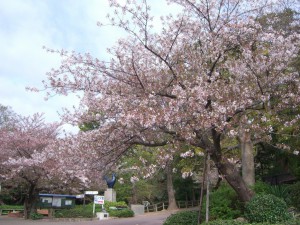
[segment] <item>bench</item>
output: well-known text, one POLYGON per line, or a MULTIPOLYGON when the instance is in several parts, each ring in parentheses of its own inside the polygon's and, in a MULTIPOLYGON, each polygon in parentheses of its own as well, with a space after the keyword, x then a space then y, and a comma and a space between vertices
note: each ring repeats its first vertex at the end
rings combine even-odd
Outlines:
POLYGON ((20 213, 22 212, 23 214, 24 210, 22 209, 16 209, 11 208, 7 209, 0 209, 0 215, 7 215, 12 212, 13 213, 21 212, 20 213))
POLYGON ((45 216, 49 216, 49 212, 48 209, 37 209, 37 213, 41 214, 45 216))

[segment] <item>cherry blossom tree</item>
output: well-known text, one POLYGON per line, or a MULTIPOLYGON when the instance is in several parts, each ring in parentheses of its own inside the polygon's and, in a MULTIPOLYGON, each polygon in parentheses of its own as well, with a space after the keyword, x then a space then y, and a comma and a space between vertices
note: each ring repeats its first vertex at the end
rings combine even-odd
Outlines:
POLYGON ((8 182, 8 185, 20 185, 21 183, 25 183, 26 189, 26 195, 24 204, 25 208, 25 218, 28 218, 30 214, 34 209, 37 198, 37 194, 41 187, 45 186, 45 181, 50 177, 47 177, 47 172, 39 165, 39 161, 33 160, 33 155, 44 151, 47 146, 53 141, 54 141, 58 133, 59 124, 56 123, 52 124, 45 124, 42 114, 35 114, 32 116, 24 117, 18 116, 13 125, 11 126, 1 127, 0 132, 0 151, 1 175, 4 182, 8 182))
POLYGON ((119 40, 115 47, 108 49, 112 59, 108 62, 92 57, 89 53, 83 54, 74 52, 47 50, 60 53, 62 57, 61 67, 49 71, 44 87, 55 93, 64 95, 70 92, 84 92, 80 106, 74 113, 66 112, 64 119, 75 124, 97 122, 96 129, 79 133, 74 142, 78 141, 77 147, 83 151, 94 149, 102 163, 108 166, 113 163, 133 145, 142 145, 151 147, 164 146, 168 144, 177 145, 181 143, 201 148, 209 153, 219 172, 235 190, 242 201, 247 201, 252 197, 252 193, 241 177, 238 170, 222 153, 222 141, 226 135, 232 137, 237 135, 241 119, 247 121, 245 131, 250 128, 259 138, 267 140, 272 129, 268 122, 271 114, 274 119, 278 111, 299 104, 299 74, 291 65, 299 50, 299 34, 282 30, 274 30, 271 26, 263 29, 257 20, 259 16, 272 10, 276 5, 276 1, 216 0, 168 0, 169 3, 178 4, 182 10, 180 14, 161 17, 162 30, 153 29, 154 24, 149 4, 145 1, 127 1, 125 5, 113 0, 109 3, 115 10, 115 15, 108 17, 112 25, 123 29, 128 33, 128 37, 119 40))

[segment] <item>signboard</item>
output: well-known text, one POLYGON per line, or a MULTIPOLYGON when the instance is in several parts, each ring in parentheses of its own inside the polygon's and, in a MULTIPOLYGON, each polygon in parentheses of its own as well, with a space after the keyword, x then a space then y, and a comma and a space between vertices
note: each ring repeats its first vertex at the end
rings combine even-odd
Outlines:
POLYGON ((104 196, 95 195, 94 198, 94 204, 99 204, 104 205, 104 196))
POLYGON ((84 198, 84 194, 80 194, 82 195, 76 195, 77 200, 78 199, 80 199, 84 198))
POLYGON ((85 191, 85 194, 88 195, 97 195, 98 193, 98 191, 85 191))

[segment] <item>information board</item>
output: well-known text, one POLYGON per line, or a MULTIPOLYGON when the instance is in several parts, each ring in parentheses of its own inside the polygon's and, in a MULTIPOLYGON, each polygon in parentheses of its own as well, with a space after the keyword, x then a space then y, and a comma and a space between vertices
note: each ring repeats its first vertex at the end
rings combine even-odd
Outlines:
POLYGON ((104 196, 96 195, 94 197, 94 203, 97 204, 104 205, 104 196))

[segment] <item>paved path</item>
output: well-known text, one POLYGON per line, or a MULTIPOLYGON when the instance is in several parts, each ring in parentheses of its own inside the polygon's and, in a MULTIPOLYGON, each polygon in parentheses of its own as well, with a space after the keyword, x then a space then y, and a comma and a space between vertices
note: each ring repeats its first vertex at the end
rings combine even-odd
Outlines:
POLYGON ((130 218, 109 219, 105 220, 81 221, 76 222, 64 221, 55 221, 47 219, 39 220, 26 220, 19 218, 10 218, 6 216, 0 216, 0 225, 162 225, 164 221, 167 217, 173 213, 175 213, 175 211, 162 211, 154 213, 149 213, 142 215, 137 216, 130 218))

